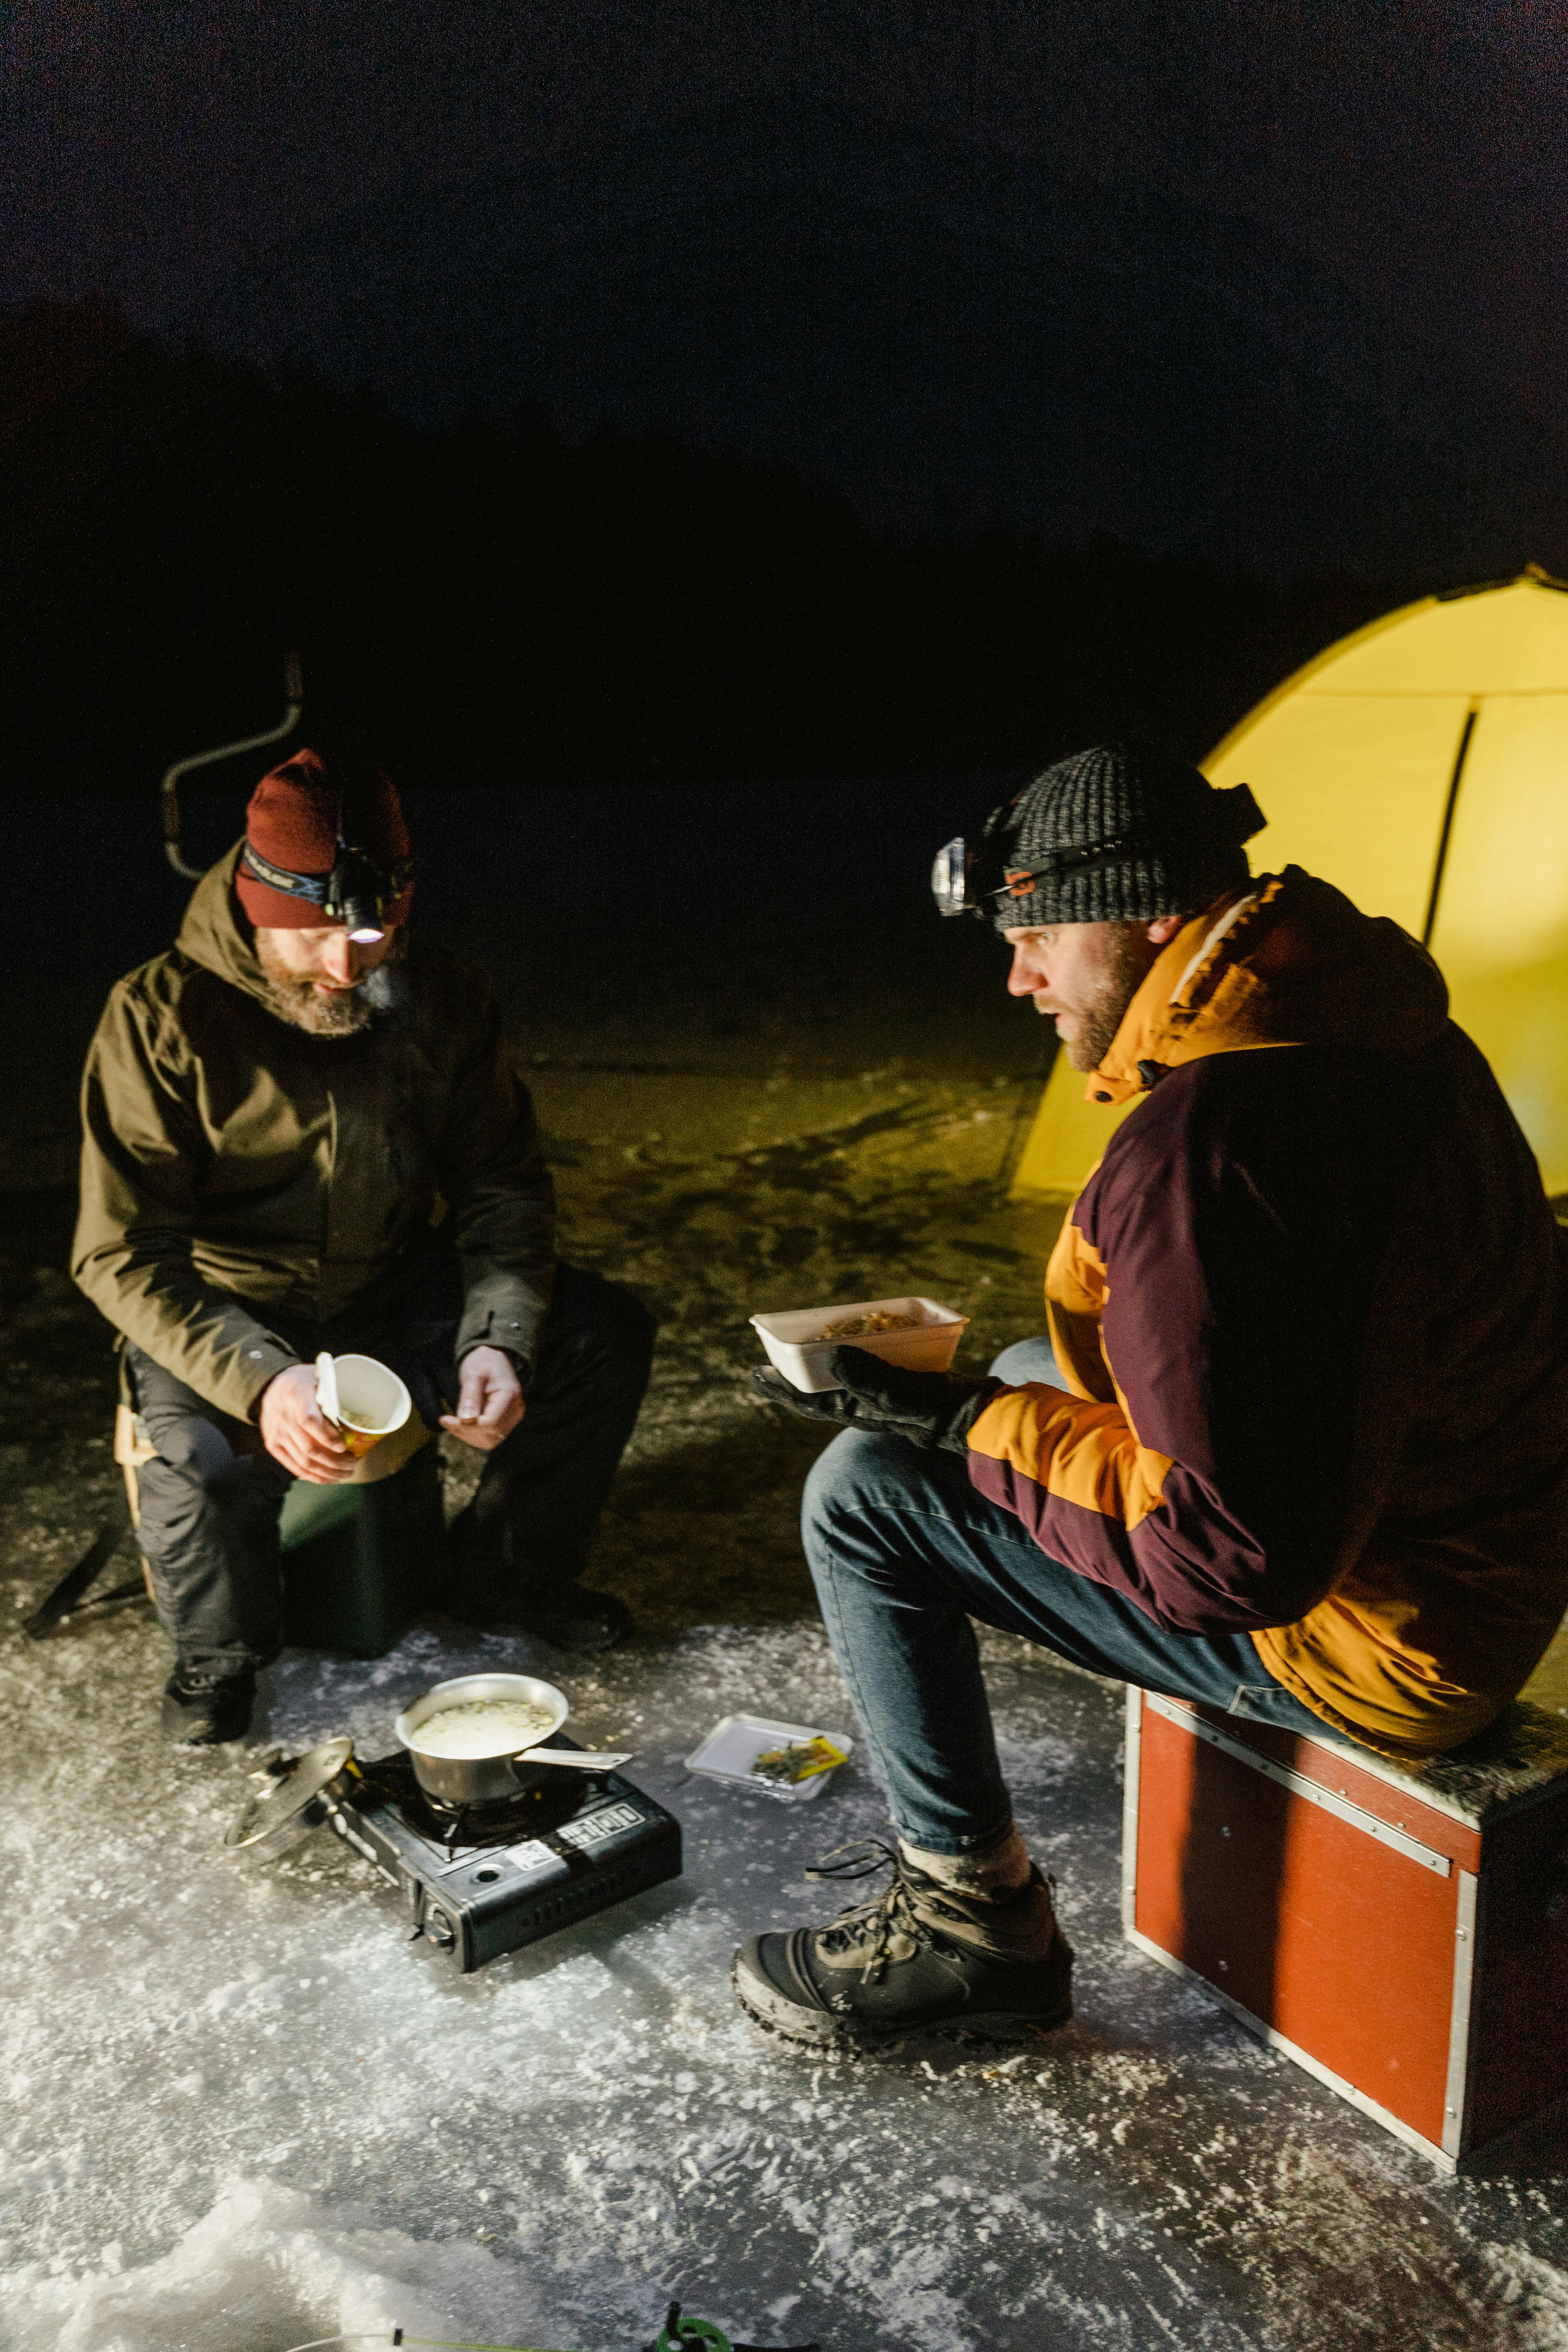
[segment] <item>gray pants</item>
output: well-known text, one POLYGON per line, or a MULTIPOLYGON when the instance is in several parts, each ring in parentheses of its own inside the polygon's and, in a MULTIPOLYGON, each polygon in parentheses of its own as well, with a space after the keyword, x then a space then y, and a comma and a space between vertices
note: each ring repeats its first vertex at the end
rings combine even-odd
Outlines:
MULTIPOLYGON (((182 1667, 226 1671, 268 1664, 282 1645, 282 1590, 279 1520, 291 1475, 264 1451, 257 1428, 222 1414, 136 1347, 125 1351, 136 1404, 158 1455, 140 1470, 141 1545, 151 1571, 158 1612, 182 1667)), ((582 1269, 561 1265, 521 1423, 487 1459, 473 1508, 477 1531, 521 1591, 543 1592, 580 1576, 604 1501, 637 1417, 651 1364, 655 1321, 631 1291, 582 1269)), ((399 1371, 429 1425, 458 1389, 451 1350, 461 1301, 455 1255, 430 1250, 407 1282, 316 1328, 268 1317, 269 1326, 307 1361, 321 1349, 373 1353, 399 1371)))

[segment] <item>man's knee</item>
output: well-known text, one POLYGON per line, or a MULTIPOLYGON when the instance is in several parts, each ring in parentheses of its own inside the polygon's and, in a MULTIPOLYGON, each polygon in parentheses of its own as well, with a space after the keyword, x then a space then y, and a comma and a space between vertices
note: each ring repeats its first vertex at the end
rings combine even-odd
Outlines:
POLYGON ((289 1476, 266 1451, 258 1431, 219 1412, 132 1346, 126 1352, 134 1404, 158 1460, 144 1466, 143 1478, 197 1496, 219 1498, 233 1491, 273 1485, 280 1494, 289 1476))
POLYGON ((990 1374, 1010 1385, 1046 1384, 1059 1387, 1066 1385, 1050 1340, 1041 1336, 1016 1342, 1001 1351, 989 1367, 990 1374))
POLYGON ((154 1568, 183 1572, 194 1562, 273 1558, 287 1474, 270 1477, 262 1465, 231 1459, 228 1468, 198 1450, 183 1460, 170 1460, 162 1454, 141 1466, 138 1476, 140 1548, 154 1568))
POLYGON ((197 1433, 161 1441, 157 1456, 141 1466, 138 1477, 140 1515, 151 1544, 157 1530, 187 1535, 202 1525, 260 1528, 279 1513, 289 1477, 268 1458, 245 1458, 197 1433))
POLYGON ((220 1421, 187 1412, 149 1412, 144 1419, 157 1458, 144 1465, 142 1476, 155 1486, 179 1490, 217 1507, 243 1507, 264 1490, 282 1490, 288 1477, 258 1444, 237 1444, 220 1421))
POLYGON ((842 1557, 846 1532, 855 1530, 857 1551, 865 1549, 865 1538, 874 1531, 890 1536, 900 1514, 941 1507, 937 1500, 941 1466, 937 1458, 921 1454, 905 1439, 885 1433, 846 1430, 819 1454, 805 1482, 802 1502, 802 1535, 807 1557, 814 1566, 830 1550, 842 1557))
POLYGON ((557 1269, 555 1291, 546 1331, 546 1355, 564 1351, 576 1370, 592 1371, 597 1381, 641 1392, 647 1383, 658 1327, 656 1319, 641 1299, 626 1286, 584 1269, 562 1265, 557 1269))

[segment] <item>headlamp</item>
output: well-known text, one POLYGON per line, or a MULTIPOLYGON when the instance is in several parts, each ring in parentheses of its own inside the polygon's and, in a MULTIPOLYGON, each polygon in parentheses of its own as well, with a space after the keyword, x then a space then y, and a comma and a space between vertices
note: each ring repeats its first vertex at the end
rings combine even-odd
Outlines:
POLYGON ((931 887, 940 913, 945 917, 980 910, 976 905, 971 877, 976 860, 973 849, 962 835, 953 837, 938 851, 931 870, 931 887))
MULTIPOLYGON (((1005 929, 1019 919, 1009 911, 1039 887, 1142 857, 1182 864, 1181 854, 1169 840, 1158 841, 1132 833, 1090 844, 1037 852, 1028 865, 1015 862, 1009 837, 1016 834, 1016 800, 994 811, 976 843, 956 835, 938 851, 931 871, 931 889, 942 916, 973 913, 1005 929)), ((1187 857, 1201 860, 1219 849, 1235 850, 1264 828, 1266 820, 1247 783, 1209 791, 1194 820, 1189 820, 1187 857)))
POLYGON ((387 888, 388 879, 366 852, 346 845, 340 837, 334 864, 327 880, 321 912, 328 922, 343 922, 351 940, 363 944, 375 943, 385 935, 384 913, 400 893, 387 888))
POLYGON ((1027 898, 1040 882, 1101 868, 1139 853, 1140 845, 1129 836, 1082 848, 1067 848, 1043 855, 1030 867, 1006 866, 988 836, 974 844, 956 835, 939 850, 931 870, 931 889, 940 912, 945 917, 969 913, 998 922, 1005 919, 1010 902, 1027 898))
POLYGON ((387 915, 410 887, 416 869, 412 856, 386 868, 367 852, 347 844, 340 835, 333 866, 327 877, 302 875, 276 866, 246 842, 241 862, 255 878, 286 896, 300 898, 319 909, 323 925, 342 922, 352 940, 363 944, 374 943, 385 934, 387 915))

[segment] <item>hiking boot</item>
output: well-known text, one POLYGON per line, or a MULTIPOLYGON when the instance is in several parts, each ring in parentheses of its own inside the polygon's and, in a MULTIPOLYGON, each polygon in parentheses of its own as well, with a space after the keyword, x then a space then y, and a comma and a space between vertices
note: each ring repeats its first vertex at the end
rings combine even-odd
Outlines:
POLYGON ((632 1631, 632 1612, 616 1597, 591 1590, 576 1582, 534 1593, 524 1591, 509 1595, 484 1617, 467 1617, 466 1622, 484 1624, 489 1630, 523 1633, 561 1648, 594 1654, 607 1651, 632 1631))
POLYGON ((1048 1885, 1036 1866, 1026 1885, 1000 1897, 983 1897, 940 1886, 880 1840, 844 1849, 805 1874, 811 1879, 858 1878, 887 1867, 892 1874, 882 1893, 846 1910, 826 1928, 803 1928, 755 1937, 736 1952, 731 1979, 742 2009, 764 2030, 815 2048, 873 2046, 938 2027, 1011 2036, 1023 2028, 1041 2032, 1062 2025, 1071 2015, 1072 1950, 1055 1921, 1048 1885))
POLYGON ((510 1544, 502 1533, 499 1542, 487 1545, 468 1507, 459 1513, 447 1532, 453 1575, 440 1604, 461 1622, 489 1631, 529 1634, 560 1647, 595 1654, 607 1650, 631 1632, 631 1612, 616 1597, 593 1591, 574 1580, 531 1586, 526 1572, 511 1564, 510 1544))
POLYGON ((244 1737, 250 1726, 256 1689, 256 1670, 247 1666, 224 1672, 215 1669, 177 1667, 166 1684, 163 1702, 162 1725, 165 1738, 184 1748, 223 1744, 244 1737))

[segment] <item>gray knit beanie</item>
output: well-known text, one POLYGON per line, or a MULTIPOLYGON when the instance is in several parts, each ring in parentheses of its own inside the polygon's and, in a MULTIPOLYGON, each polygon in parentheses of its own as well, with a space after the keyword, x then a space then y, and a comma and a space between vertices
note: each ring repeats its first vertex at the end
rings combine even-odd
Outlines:
POLYGON ((1266 822, 1247 785, 1217 791, 1194 765, 1159 748, 1121 742, 1089 748, 1048 768, 987 821, 985 846, 1003 869, 1010 895, 994 901, 996 929, 1115 920, 1142 921, 1199 911, 1227 888, 1245 883, 1251 870, 1243 845, 1266 822))

